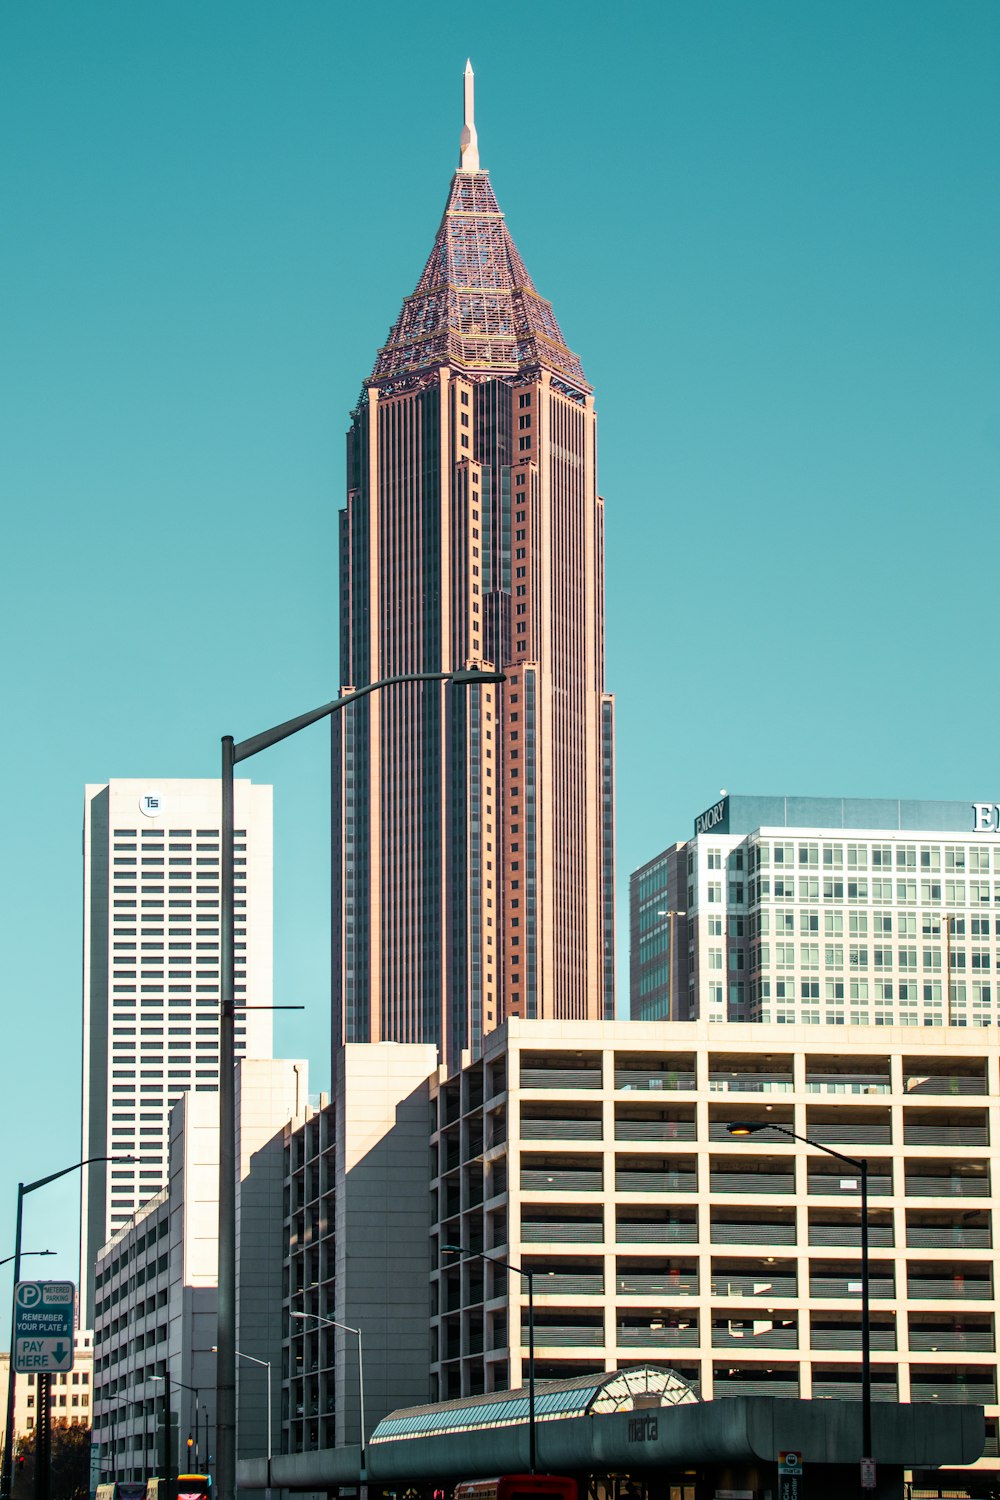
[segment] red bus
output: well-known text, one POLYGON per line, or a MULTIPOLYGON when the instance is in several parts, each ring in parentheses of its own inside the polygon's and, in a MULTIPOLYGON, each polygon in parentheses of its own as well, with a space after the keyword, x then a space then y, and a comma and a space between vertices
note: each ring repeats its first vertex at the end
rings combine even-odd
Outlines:
POLYGON ((577 1480, 562 1476, 544 1475, 505 1475, 495 1478, 466 1481, 457 1484, 454 1493, 454 1500, 580 1500, 577 1480))
POLYGON ((175 1491, 175 1500, 210 1500, 211 1492, 211 1480, 209 1476, 202 1474, 195 1474, 181 1473, 177 1475, 175 1491))
MULTIPOLYGON (((179 1473, 170 1488, 171 1500, 210 1500, 211 1490, 211 1480, 209 1476, 202 1474, 179 1473)), ((98 1495, 97 1500, 143 1500, 165 1500, 167 1493, 166 1481, 161 1478, 151 1478, 143 1488, 140 1496, 104 1496, 98 1495)))

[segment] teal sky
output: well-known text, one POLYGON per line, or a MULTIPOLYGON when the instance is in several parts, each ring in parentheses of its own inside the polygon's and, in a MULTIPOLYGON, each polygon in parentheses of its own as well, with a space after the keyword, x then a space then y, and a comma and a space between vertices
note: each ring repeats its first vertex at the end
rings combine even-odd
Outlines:
MULTIPOLYGON (((683 835, 719 791, 999 799, 995 652, 1000 444, 1000 9, 993 0, 762 0, 515 8, 172 0, 169 5, 8 0, 0 9, 0 548, 6 808, 0 879, 6 1068, 0 1258, 12 1247, 15 1186, 79 1158, 82 787, 110 776, 216 776, 220 735, 245 736, 331 698, 337 692, 336 537, 347 413, 430 246, 457 158, 464 59, 476 66, 479 143, 516 242, 598 392, 602 492, 607 496, 607 681, 618 702, 619 1009, 627 1004, 627 871, 683 835)), ((252 775, 276 785, 276 1000, 308 1006, 278 1021, 278 1050, 310 1058, 312 1090, 328 1085, 328 732, 320 727, 253 763, 252 775)), ((28 1199, 24 1245, 60 1253, 24 1268, 75 1277, 77 1188, 73 1180, 28 1199)))

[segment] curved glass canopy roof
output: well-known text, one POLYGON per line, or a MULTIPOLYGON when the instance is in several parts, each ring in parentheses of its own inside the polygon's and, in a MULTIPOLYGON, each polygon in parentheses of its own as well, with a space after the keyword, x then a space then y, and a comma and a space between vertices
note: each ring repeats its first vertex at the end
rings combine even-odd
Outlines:
MULTIPOLYGON (((591 1374, 560 1381, 536 1383, 535 1422, 586 1415, 600 1415, 692 1403, 699 1399, 693 1389, 672 1370, 647 1365, 623 1370, 591 1374)), ((401 1439, 527 1423, 529 1416, 529 1396, 526 1388, 393 1411, 378 1424, 368 1443, 372 1446, 401 1439)))

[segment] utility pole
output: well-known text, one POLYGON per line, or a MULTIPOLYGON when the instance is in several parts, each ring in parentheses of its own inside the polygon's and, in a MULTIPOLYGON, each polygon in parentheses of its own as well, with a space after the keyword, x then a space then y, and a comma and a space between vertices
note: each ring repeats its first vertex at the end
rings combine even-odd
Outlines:
POLYGON ((35 1449, 35 1500, 50 1500, 51 1444, 51 1374, 41 1373, 37 1379, 38 1408, 35 1449))
POLYGON ((171 1421, 171 1380, 169 1364, 165 1364, 164 1387, 164 1409, 162 1451, 162 1456, 164 1483, 164 1500, 174 1500, 172 1480, 171 1421))

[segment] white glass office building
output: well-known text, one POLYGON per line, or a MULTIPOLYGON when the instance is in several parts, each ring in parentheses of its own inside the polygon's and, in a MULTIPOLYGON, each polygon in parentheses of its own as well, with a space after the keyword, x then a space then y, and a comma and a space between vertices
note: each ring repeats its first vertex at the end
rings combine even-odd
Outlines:
POLYGON ((997 1023, 1000 946, 1000 846, 995 803, 869 799, 725 796, 696 818, 693 836, 666 850, 631 875, 631 1012, 634 1019, 695 1019, 838 1025, 987 1027, 997 1023))
MULTIPOLYGON (((83 1107, 82 1157, 132 1156, 133 1162, 95 1163, 82 1173, 81 1296, 87 1309, 92 1305, 94 1264, 99 1250, 168 1180, 168 1113, 182 1094, 218 1091, 220 847, 221 790, 219 781, 116 779, 86 788, 84 839, 83 1107)), ((272 788, 243 781, 236 782, 236 1000, 269 1006, 272 982, 272 788)), ((237 1018, 237 1054, 267 1059, 272 1051, 271 1012, 249 1009, 237 1018)))

